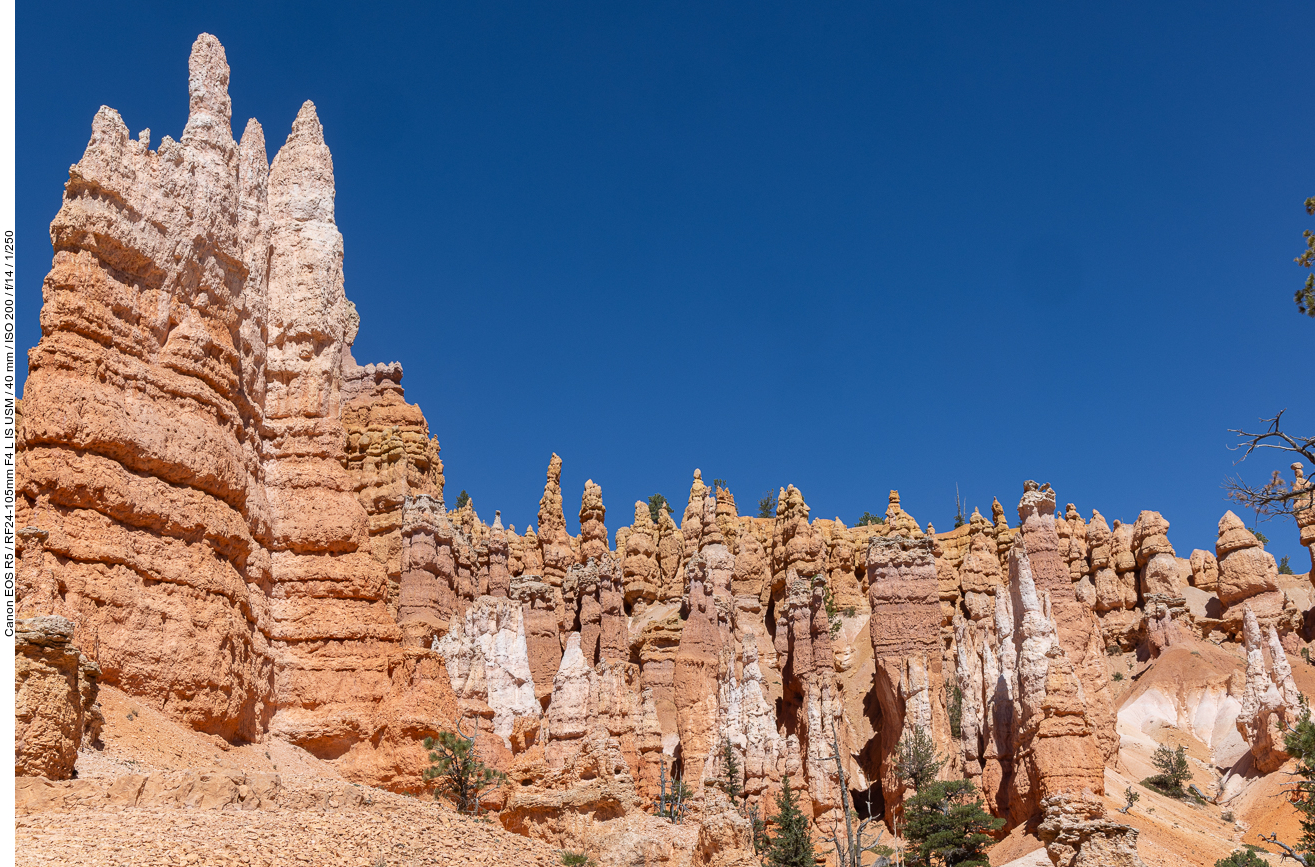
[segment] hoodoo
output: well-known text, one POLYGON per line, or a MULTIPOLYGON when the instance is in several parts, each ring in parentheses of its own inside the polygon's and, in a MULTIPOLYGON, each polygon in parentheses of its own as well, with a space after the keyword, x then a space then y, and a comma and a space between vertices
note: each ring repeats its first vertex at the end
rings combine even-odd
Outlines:
MULTIPOLYGON (((1025 482, 1014 527, 1000 504, 945 534, 922 528, 891 491, 886 517, 856 526, 812 517, 802 490, 782 488, 773 517, 741 516, 724 482, 708 487, 696 469, 681 521, 640 501, 611 544, 601 486, 584 484, 577 536, 567 529, 559 455, 550 457, 536 526, 522 531, 447 505, 439 446, 420 409, 405 400, 399 363, 358 365, 351 352, 360 322, 344 283, 344 241, 334 221, 334 163, 314 104, 304 103, 271 164, 256 120, 234 141, 224 47, 204 33, 191 48, 188 120, 179 140, 132 136, 117 111, 101 107, 50 228, 54 251, 19 417, 18 551, 20 811, 104 804, 199 803, 254 810, 291 802, 276 766, 317 769, 358 794, 325 795, 362 805, 365 789, 415 794, 430 788, 425 738, 459 730, 505 778, 480 800, 507 831, 619 865, 638 852, 667 865, 749 863, 755 858, 752 816, 769 817, 787 779, 820 846, 856 815, 881 821, 895 842, 913 786, 900 752, 919 735, 931 739, 943 781, 967 779, 1010 836, 1047 844, 1056 863, 1137 863, 1139 815, 1109 821, 1162 743, 1192 745, 1192 779, 1216 813, 1248 810, 1284 763, 1283 733, 1299 716, 1307 666, 1288 658, 1305 646, 1312 605, 1308 577, 1279 574, 1273 557, 1231 511, 1219 522, 1216 547, 1178 558, 1161 514, 1143 510, 1133 524, 1058 506, 1050 485, 1025 482), (276 767, 231 778, 78 774, 75 765, 144 714, 159 731, 183 732, 216 754, 261 754, 276 767)), ((1301 543, 1315 549, 1310 509, 1298 515, 1301 543)), ((1207 846, 1233 839, 1222 821, 1207 846)))

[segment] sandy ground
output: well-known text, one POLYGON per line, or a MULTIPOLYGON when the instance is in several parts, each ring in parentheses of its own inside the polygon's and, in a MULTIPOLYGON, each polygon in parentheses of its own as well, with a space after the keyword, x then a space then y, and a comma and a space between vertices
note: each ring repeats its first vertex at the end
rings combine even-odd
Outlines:
POLYGON ((560 853, 546 844, 506 832, 495 821, 467 818, 431 800, 398 795, 364 786, 350 786, 331 768, 298 748, 279 742, 232 747, 219 739, 187 730, 110 687, 101 690, 101 705, 106 718, 103 751, 84 750, 77 761, 78 783, 160 772, 221 770, 278 774, 283 789, 273 806, 252 810, 113 806, 48 810, 20 810, 16 818, 16 864, 25 867, 84 865, 91 867, 171 867, 175 865, 215 865, 219 867, 445 867, 533 867, 559 864, 560 853), (350 787, 360 796, 340 797, 350 787))

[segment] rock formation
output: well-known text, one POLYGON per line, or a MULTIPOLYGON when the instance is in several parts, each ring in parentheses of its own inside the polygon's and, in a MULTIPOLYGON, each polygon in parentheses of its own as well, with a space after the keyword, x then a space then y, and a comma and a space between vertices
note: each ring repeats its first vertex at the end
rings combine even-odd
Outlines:
POLYGON ((1284 733, 1297 719, 1300 713, 1299 692, 1293 679, 1291 668, 1273 625, 1269 627, 1266 642, 1256 615, 1244 604, 1244 637, 1247 660, 1245 687, 1236 721, 1239 732, 1250 746, 1255 767, 1264 773, 1276 770, 1289 758, 1283 746, 1284 733))
MULTIPOLYGON (((1188 581, 1161 514, 1144 510, 1133 524, 1057 511, 1054 491, 1028 481, 1011 528, 999 503, 946 534, 918 524, 891 490, 884 522, 859 526, 815 518, 797 486, 781 486, 772 518, 741 517, 724 482, 709 488, 696 469, 680 523, 640 502, 610 542, 600 486, 584 483, 578 538, 566 531, 559 456, 551 455, 535 527, 481 521, 472 501, 448 510, 439 445, 419 407, 406 403, 399 363, 359 365, 350 353, 359 322, 343 281, 343 241, 334 221, 334 166, 313 104, 303 104, 271 165, 256 121, 234 142, 223 47, 204 34, 192 48, 188 123, 179 141, 133 139, 115 111, 101 109, 52 225, 53 259, 18 423, 18 773, 69 777, 80 745, 95 735, 98 678, 185 725, 233 744, 275 740, 298 745, 350 780, 419 793, 425 736, 473 722, 481 755, 510 776, 486 803, 506 828, 560 845, 678 865, 746 863, 749 825, 716 788, 728 749, 740 765, 746 803, 764 815, 787 778, 817 831, 842 820, 838 761, 851 792, 872 797, 886 822, 898 818, 905 793, 892 761, 900 738, 922 728, 948 760, 944 774, 974 779, 991 810, 1014 825, 1039 826, 1056 864, 1136 864, 1135 832, 1091 806, 1119 752, 1106 651, 1182 657, 1193 631, 1243 635, 1249 661, 1236 725, 1262 772, 1282 762, 1281 730, 1296 714, 1297 693, 1281 640, 1294 644, 1302 613, 1279 588, 1274 560, 1231 512, 1220 522, 1216 553, 1193 551, 1188 581), (651 815, 660 780, 677 775, 691 790, 689 827, 651 815)), ((250 809, 275 801, 235 777, 150 777, 159 796, 250 809)), ((1315 548, 1315 509, 1297 514, 1302 544, 1315 548)))
POLYGON ((96 705, 100 669, 71 644, 75 627, 67 619, 57 616, 41 616, 18 620, 15 627, 15 776, 40 776, 55 780, 66 780, 72 776, 78 751, 84 742, 94 741, 101 721, 100 712, 96 705))

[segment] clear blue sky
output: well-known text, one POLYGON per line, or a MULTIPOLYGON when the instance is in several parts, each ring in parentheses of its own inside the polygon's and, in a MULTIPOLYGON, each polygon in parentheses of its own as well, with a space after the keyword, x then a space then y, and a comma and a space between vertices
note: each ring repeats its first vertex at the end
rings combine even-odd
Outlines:
MULTIPOLYGON (((179 137, 187 115, 187 52, 199 31, 214 32, 228 50, 235 132, 256 116, 274 154, 304 99, 316 102, 336 164, 338 222, 345 237, 347 290, 362 314, 357 360, 403 362, 407 399, 420 404, 443 447, 450 499, 464 487, 487 520, 496 508, 521 530, 534 519, 550 452, 562 455, 565 508, 573 525, 585 477, 602 484, 610 531, 630 521, 634 501, 658 490, 683 506, 693 468, 728 481, 744 512, 784 483, 799 485, 816 517, 881 512, 892 487, 919 521, 952 526, 956 483, 970 509, 999 496, 1012 516, 1025 478, 1052 482, 1063 502, 1131 521, 1142 507, 1164 511, 1180 554, 1212 544, 1233 459, 1227 431, 1287 406, 1293 426, 1311 431, 1314 322, 1294 312, 1305 197, 1315 194, 1309 3, 1011 4, 1004 12, 969 3, 732 4, 428 4, 379 10, 370 4, 26 4, 18 9, 19 348, 37 342, 40 283, 49 263, 48 226, 101 103, 117 108, 131 129, 179 137)), ((1272 550, 1306 569, 1293 526, 1272 524, 1272 550)), ((1247 475, 1261 481, 1275 465, 1247 462, 1247 475)))

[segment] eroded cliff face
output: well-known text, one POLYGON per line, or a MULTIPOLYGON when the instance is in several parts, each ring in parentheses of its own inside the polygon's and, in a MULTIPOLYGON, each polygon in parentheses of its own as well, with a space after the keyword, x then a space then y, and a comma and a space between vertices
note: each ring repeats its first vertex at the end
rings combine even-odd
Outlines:
MULTIPOLYGON (((22 540, 21 604, 25 613, 66 615, 109 681, 202 730, 232 740, 254 740, 273 732, 325 758, 382 751, 398 721, 381 719, 379 708, 396 701, 407 660, 394 612, 400 571, 401 507, 407 495, 441 491, 437 450, 418 411, 401 400, 400 367, 359 369, 349 354, 359 321, 343 290, 341 237, 333 221, 333 166, 313 104, 304 104, 271 167, 260 125, 251 120, 239 144, 232 139, 227 62, 218 40, 203 34, 194 44, 189 65, 189 120, 181 138, 149 149, 149 131, 134 139, 112 108, 98 111, 85 155, 71 170, 62 207, 51 226, 55 257, 43 289, 42 340, 30 354, 19 471, 20 521, 45 535, 22 540)), ((373 774, 368 755, 347 760, 373 774)))
MULTIPOLYGON (((1302 626, 1263 546, 1230 512, 1220 523, 1217 550, 1177 560, 1163 516, 1147 510, 1130 524, 1063 510, 1049 486, 1026 483, 1012 528, 999 501, 946 534, 922 528, 892 490, 884 521, 856 527, 813 517, 800 489, 781 488, 773 518, 740 517, 731 492, 695 473, 680 523, 640 502, 610 542, 602 488, 589 480, 581 494, 578 537, 567 530, 559 455, 550 456, 536 526, 522 531, 445 504, 440 449, 419 408, 405 402, 400 364, 357 365, 350 352, 359 322, 344 287, 342 238, 334 222, 333 162, 312 103, 305 103, 271 165, 256 121, 234 142, 223 47, 205 34, 192 46, 189 121, 180 141, 133 138, 115 111, 101 109, 51 229, 55 250, 20 416, 18 615, 66 617, 90 672, 191 727, 234 741, 281 738, 333 763, 350 778, 408 791, 422 788, 423 738, 464 721, 487 760, 510 773, 509 788, 489 798, 507 827, 569 847, 584 840, 642 848, 676 863, 673 837, 648 813, 664 782, 678 775, 693 791, 691 810, 710 823, 687 840, 726 860, 708 840, 742 837, 739 818, 714 790, 733 754, 746 800, 764 815, 787 778, 820 829, 840 817, 842 785, 872 813, 893 820, 906 794, 893 762, 899 739, 923 729, 947 761, 943 774, 974 779, 992 811, 1019 825, 1052 813, 1055 838, 1084 851, 1129 843, 1123 828, 1060 806, 1103 787, 1103 769, 1119 760, 1106 651, 1144 646, 1152 657, 1193 633, 1244 637, 1249 664, 1238 729, 1262 769, 1283 761, 1275 733, 1297 711, 1282 641, 1302 626), (1187 584, 1214 597, 1218 616, 1198 618, 1184 602, 1187 584)), ((65 774, 72 734, 94 715, 83 697, 67 703, 46 775, 65 774)), ((63 666, 31 671, 68 686, 73 651, 58 651, 63 666)), ((1315 513, 1298 516, 1304 544, 1315 513)))

